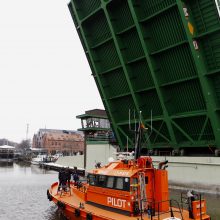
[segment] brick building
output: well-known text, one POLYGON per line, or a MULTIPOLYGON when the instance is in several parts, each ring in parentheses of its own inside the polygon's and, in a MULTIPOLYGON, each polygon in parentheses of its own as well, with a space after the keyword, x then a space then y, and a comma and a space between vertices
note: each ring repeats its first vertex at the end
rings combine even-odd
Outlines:
POLYGON ((58 152, 62 152, 65 155, 70 155, 79 152, 84 152, 84 140, 83 135, 78 132, 69 130, 65 130, 45 129, 40 129, 37 134, 34 135, 33 140, 32 147, 35 148, 43 148, 47 149, 48 153, 54 154, 58 152))

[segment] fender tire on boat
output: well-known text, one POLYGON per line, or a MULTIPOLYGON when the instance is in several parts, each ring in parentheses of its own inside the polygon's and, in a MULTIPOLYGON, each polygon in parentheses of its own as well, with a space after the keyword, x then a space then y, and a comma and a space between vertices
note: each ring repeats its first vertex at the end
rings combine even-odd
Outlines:
POLYGON ((47 197, 49 201, 52 201, 52 196, 49 192, 49 188, 47 191, 47 197))
POLYGON ((87 213, 86 218, 86 220, 92 220, 93 218, 93 217, 91 213, 87 213))
POLYGON ((75 209, 75 215, 76 217, 80 217, 80 209, 75 209))
POLYGON ((52 195, 48 195, 48 200, 51 201, 52 201, 53 198, 52 195))
POLYGON ((58 207, 64 210, 66 205, 60 201, 58 201, 57 204, 58 207))
POLYGON ((52 201, 52 197, 49 193, 48 198, 49 199, 47 200, 52 201))
POLYGON ((50 193, 49 192, 49 189, 47 189, 47 197, 50 193))

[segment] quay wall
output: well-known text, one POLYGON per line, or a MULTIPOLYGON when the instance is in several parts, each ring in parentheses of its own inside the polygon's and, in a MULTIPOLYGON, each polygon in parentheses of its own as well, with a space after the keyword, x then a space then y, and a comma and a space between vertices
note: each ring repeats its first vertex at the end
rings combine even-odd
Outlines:
POLYGON ((75 167, 75 166, 79 168, 84 168, 84 155, 75 155, 73 156, 67 156, 59 157, 57 161, 56 160, 56 164, 58 164, 64 166, 75 167))
POLYGON ((170 188, 186 189, 190 189, 197 190, 210 193, 220 194, 220 157, 174 157, 154 156, 152 158, 156 167, 160 161, 168 160, 168 175, 170 188))
POLYGON ((100 143, 90 142, 92 143, 87 143, 86 152, 86 167, 85 167, 84 160, 84 155, 79 155, 69 156, 59 157, 56 163, 62 166, 66 166, 73 167, 75 166, 79 168, 85 168, 86 172, 87 171, 88 171, 95 168, 96 163, 100 162, 102 166, 108 163, 110 157, 115 158, 116 154, 116 148, 113 146, 107 143, 100 143))
POLYGON ((90 142, 92 143, 87 143, 87 149, 86 166, 86 171, 88 171, 95 168, 96 163, 99 162, 101 163, 101 166, 108 164, 109 160, 110 156, 111 157, 115 158, 116 154, 116 148, 113 146, 107 143, 94 143, 90 142))

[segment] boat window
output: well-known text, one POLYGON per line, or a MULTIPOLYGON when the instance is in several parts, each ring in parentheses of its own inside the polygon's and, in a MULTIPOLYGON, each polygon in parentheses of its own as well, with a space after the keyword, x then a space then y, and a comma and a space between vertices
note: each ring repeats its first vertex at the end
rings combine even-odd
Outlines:
POLYGON ((116 187, 114 188, 122 190, 123 188, 123 178, 122 177, 118 177, 116 180, 116 187))
POLYGON ((126 178, 128 177, 124 178, 124 183, 123 190, 128 191, 130 191, 130 178, 126 178))
POLYGON ((145 176, 145 184, 148 184, 148 176, 145 176))
POLYGON ((96 183, 95 179, 96 181, 95 175, 90 174, 88 177, 89 184, 91 185, 95 185, 95 181, 96 183))
POLYGON ((117 177, 116 180, 115 189, 127 191, 131 190, 130 189, 130 178, 126 177, 125 178, 123 177, 117 177))
POLYGON ((99 187, 108 188, 119 190, 129 191, 130 189, 130 178, 128 177, 116 177, 112 176, 98 175, 89 174, 88 177, 88 182, 90 185, 99 187))
POLYGON ((114 184, 114 177, 110 176, 107 178, 107 182, 106 187, 109 188, 113 188, 114 184))
POLYGON ((96 185, 101 187, 105 187, 106 180, 106 176, 102 175, 98 175, 97 178, 97 180, 96 185))
POLYGON ((132 185, 137 185, 138 183, 138 178, 133 178, 132 181, 132 185))

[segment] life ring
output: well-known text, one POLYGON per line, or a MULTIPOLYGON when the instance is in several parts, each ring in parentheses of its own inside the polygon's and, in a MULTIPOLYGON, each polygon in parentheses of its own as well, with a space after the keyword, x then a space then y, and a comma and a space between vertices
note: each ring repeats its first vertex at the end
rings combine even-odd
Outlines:
POLYGON ((91 213, 87 213, 86 218, 86 220, 92 220, 93 218, 93 217, 91 213))
POLYGON ((76 217, 80 217, 80 209, 75 209, 75 215, 76 217))

